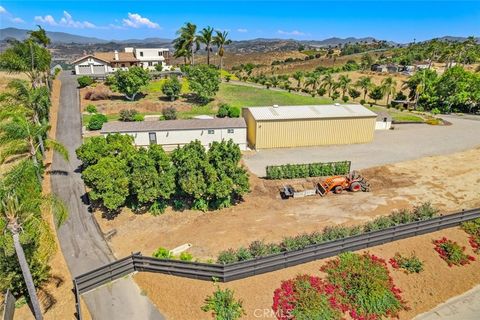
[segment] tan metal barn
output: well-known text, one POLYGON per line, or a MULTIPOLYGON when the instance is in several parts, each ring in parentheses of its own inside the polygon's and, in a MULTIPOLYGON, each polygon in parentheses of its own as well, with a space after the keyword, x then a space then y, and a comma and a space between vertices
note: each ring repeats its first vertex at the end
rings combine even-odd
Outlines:
POLYGON ((373 140, 377 114, 360 105, 344 105, 336 104, 331 105, 284 106, 254 107, 243 108, 243 116, 247 124, 247 139, 250 147, 255 149, 280 148, 312 146, 343 144, 367 143, 373 140))

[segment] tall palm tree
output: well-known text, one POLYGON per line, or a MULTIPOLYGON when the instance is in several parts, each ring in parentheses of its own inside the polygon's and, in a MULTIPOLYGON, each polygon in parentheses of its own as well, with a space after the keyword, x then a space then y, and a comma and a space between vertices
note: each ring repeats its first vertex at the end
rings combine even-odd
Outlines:
POLYGON ((327 88, 328 96, 331 97, 332 89, 334 89, 335 85, 335 81, 333 78, 332 74, 330 72, 326 74, 325 74, 321 81, 322 83, 322 88, 323 86, 326 90, 327 88))
POLYGON ((318 72, 313 72, 308 74, 306 79, 305 84, 306 87, 310 86, 314 92, 315 91, 316 91, 320 76, 318 72))
POLYGON ((196 33, 197 25, 188 22, 177 31, 178 36, 173 42, 175 53, 175 57, 183 56, 190 59, 191 64, 194 65, 194 56, 195 52, 199 50, 200 46, 200 42, 199 38, 196 33))
POLYGON ((396 86, 397 84, 396 80, 391 77, 388 77, 383 80, 381 85, 385 94, 387 95, 386 103, 388 106, 390 96, 395 94, 396 90, 396 86))
MULTIPOLYGON (((2 146, 2 152, 0 156, 0 163, 4 163, 10 156, 26 157, 32 161, 36 169, 38 179, 41 183, 40 166, 38 156, 38 150, 40 146, 37 136, 44 136, 50 127, 47 123, 38 124, 32 123, 24 116, 20 116, 16 115, 11 120, 0 123, 0 143, 2 146)), ((68 151, 64 146, 55 140, 51 139, 46 139, 44 142, 46 149, 52 149, 60 154, 64 159, 68 160, 68 151)))
MULTIPOLYGON (((36 294, 35 284, 23 249, 22 244, 25 238, 33 237, 38 239, 43 237, 43 234, 48 234, 49 230, 44 221, 21 203, 15 193, 11 192, 2 195, 0 202, 0 219, 5 221, 6 228, 12 235, 14 248, 22 273, 33 309, 36 320, 43 318, 40 307, 40 303, 36 294), (22 232, 28 233, 21 239, 20 237, 22 232)), ((63 203, 54 197, 45 197, 42 202, 50 207, 50 211, 54 216, 57 226, 60 226, 66 219, 68 214, 66 208, 63 203)))
POLYGON ((220 70, 224 69, 223 68, 223 60, 225 52, 225 46, 231 43, 232 42, 228 37, 228 32, 224 31, 223 32, 219 31, 216 31, 216 34, 213 40, 213 43, 217 46, 218 50, 218 54, 220 57, 220 70))
POLYGON ((206 48, 205 49, 207 52, 207 63, 209 66, 210 62, 210 55, 212 48, 211 49, 213 42, 213 33, 214 29, 209 26, 205 28, 203 28, 200 32, 199 37, 199 41, 204 44, 205 44, 206 48))
POLYGON ((371 77, 363 76, 356 81, 355 86, 356 87, 361 88, 359 89, 363 90, 363 99, 365 100, 368 92, 371 88, 373 84, 372 81, 371 77))
POLYGON ((346 93, 350 87, 350 84, 352 80, 347 76, 349 75, 340 75, 339 79, 338 80, 338 88, 341 89, 342 93, 342 98, 344 98, 346 94, 346 93))

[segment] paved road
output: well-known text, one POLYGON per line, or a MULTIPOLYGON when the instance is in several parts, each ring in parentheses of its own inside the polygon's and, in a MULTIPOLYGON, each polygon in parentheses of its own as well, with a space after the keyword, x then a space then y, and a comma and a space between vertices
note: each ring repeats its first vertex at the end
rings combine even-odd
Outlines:
MULTIPOLYGON (((60 76, 62 83, 56 137, 69 151, 70 161, 66 162, 57 155, 55 155, 53 164, 52 189, 68 206, 69 218, 58 230, 60 245, 71 273, 75 276, 108 263, 115 259, 108 245, 104 240, 98 227, 83 201, 85 194, 85 189, 78 169, 80 162, 75 155, 75 150, 81 143, 81 125, 75 77, 64 72, 60 76)), ((147 297, 141 294, 137 285, 129 276, 85 294, 84 298, 93 319, 106 319, 125 320, 164 319, 147 297)))
POLYGON ((480 146, 480 122, 477 118, 467 119, 458 117, 442 115, 442 117, 451 122, 452 126, 432 126, 424 124, 409 124, 395 125, 395 130, 379 130, 375 132, 374 141, 368 144, 342 145, 300 148, 266 149, 244 157, 246 164, 252 172, 260 176, 265 176, 265 166, 292 163, 303 163, 351 160, 353 169, 359 169, 431 156, 452 153, 480 146))
POLYGON ((414 320, 476 320, 480 319, 480 286, 478 286, 463 294, 453 298, 440 305, 428 312, 421 314, 414 318, 414 320))

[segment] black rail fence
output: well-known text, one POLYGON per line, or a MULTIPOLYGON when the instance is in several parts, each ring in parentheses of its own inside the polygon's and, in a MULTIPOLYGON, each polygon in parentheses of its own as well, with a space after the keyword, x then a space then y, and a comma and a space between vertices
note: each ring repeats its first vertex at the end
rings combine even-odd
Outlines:
POLYGON ((161 259, 143 256, 138 252, 126 257, 76 277, 73 281, 77 302, 77 308, 78 318, 81 319, 80 300, 80 295, 102 285, 134 272, 152 272, 209 281, 215 278, 222 282, 228 282, 282 269, 316 260, 334 256, 346 251, 354 251, 402 239, 433 232, 448 228, 457 226, 466 221, 480 218, 480 208, 467 210, 426 220, 390 227, 382 230, 365 233, 319 244, 311 245, 299 250, 289 251, 245 261, 224 265, 161 259))

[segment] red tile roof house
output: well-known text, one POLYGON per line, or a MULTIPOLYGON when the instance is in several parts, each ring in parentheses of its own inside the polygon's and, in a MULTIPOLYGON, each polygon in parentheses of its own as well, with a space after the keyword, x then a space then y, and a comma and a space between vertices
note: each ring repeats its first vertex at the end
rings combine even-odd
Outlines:
POLYGON ((87 55, 72 62, 75 68, 75 74, 82 75, 96 75, 100 76, 114 72, 120 69, 127 69, 132 66, 141 66, 146 69, 153 70, 157 64, 162 64, 162 66, 166 66, 169 61, 169 50, 164 48, 148 48, 144 49, 140 48, 125 48, 125 52, 120 52, 116 51, 112 52, 99 52, 87 55))

